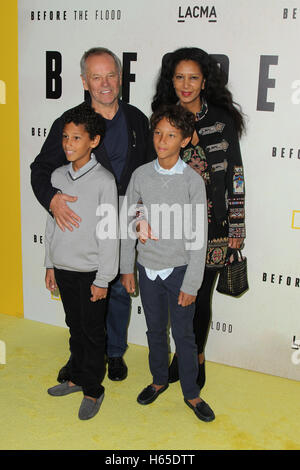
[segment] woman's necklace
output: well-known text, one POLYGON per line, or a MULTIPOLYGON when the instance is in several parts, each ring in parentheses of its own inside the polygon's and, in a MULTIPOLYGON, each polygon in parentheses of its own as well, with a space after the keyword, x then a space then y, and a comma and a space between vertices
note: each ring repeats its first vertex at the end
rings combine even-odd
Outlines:
POLYGON ((196 121, 198 121, 202 120, 205 116, 207 114, 208 110, 207 102, 203 99, 202 100, 202 104, 200 112, 196 112, 195 114, 196 118, 196 121))

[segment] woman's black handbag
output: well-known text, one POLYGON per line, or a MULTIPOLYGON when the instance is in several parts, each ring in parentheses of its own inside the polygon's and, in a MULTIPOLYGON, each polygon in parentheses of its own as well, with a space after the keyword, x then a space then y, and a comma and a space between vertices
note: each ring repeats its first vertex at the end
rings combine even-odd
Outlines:
POLYGON ((221 293, 236 297, 242 294, 249 288, 248 284, 247 267, 247 258, 242 256, 241 250, 228 250, 226 261, 224 266, 220 272, 216 290, 221 293))

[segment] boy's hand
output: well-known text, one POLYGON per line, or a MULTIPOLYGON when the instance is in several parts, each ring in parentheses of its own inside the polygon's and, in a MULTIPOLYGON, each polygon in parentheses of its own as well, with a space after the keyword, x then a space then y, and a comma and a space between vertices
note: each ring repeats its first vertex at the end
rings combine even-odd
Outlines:
POLYGON ((52 292, 57 288, 57 286, 54 273, 54 269, 52 268, 47 268, 46 271, 45 280, 46 288, 52 292))
POLYGON ((135 291, 135 281, 134 274, 132 273, 128 274, 122 274, 120 279, 121 283, 129 294, 133 294, 135 291))
POLYGON ((150 226, 147 221, 148 220, 142 220, 138 222, 136 226, 136 230, 138 237, 139 241, 144 244, 145 244, 148 238, 154 240, 158 240, 158 238, 153 235, 152 230, 150 226))
POLYGON ((50 209, 58 225, 63 232, 66 228, 71 231, 73 231, 72 225, 78 228, 81 221, 81 218, 74 212, 70 209, 66 203, 66 201, 71 202, 75 202, 78 198, 74 196, 70 196, 66 194, 56 193, 53 197, 50 203, 50 209))
POLYGON ((178 305, 180 305, 183 307, 189 306, 190 305, 195 302, 196 298, 197 297, 180 291, 178 299, 178 305))
POLYGON ((108 289, 95 286, 93 283, 91 286, 91 295, 92 295, 90 299, 93 302, 104 299, 107 297, 107 293, 108 289))

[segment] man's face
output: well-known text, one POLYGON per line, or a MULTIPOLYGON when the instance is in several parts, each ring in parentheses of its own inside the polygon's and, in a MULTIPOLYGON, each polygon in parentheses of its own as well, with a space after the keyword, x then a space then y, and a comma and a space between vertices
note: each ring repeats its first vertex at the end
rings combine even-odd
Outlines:
POLYGON ((100 55, 94 55, 87 58, 85 66, 85 76, 81 76, 84 88, 84 89, 89 91, 92 101, 92 105, 96 111, 100 111, 102 106, 111 107, 117 102, 121 84, 121 78, 114 60, 110 55, 105 53, 100 55))

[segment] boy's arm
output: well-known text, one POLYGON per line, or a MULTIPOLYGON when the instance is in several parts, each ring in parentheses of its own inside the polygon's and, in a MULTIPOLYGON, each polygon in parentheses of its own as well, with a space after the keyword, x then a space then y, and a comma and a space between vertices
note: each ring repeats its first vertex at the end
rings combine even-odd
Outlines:
POLYGON ((120 274, 130 274, 134 273, 135 249, 137 238, 135 227, 136 227, 136 209, 138 202, 141 198, 141 193, 139 187, 136 171, 132 174, 122 205, 120 213, 120 227, 121 241, 120 264, 120 274))
POLYGON ((57 288, 57 286, 54 273, 53 264, 49 253, 51 241, 54 233, 55 227, 55 222, 52 217, 48 214, 46 223, 45 238, 45 255, 44 266, 46 267, 45 282, 46 288, 52 292, 57 288))
POLYGON ((206 261, 207 243, 207 207, 205 183, 200 175, 195 174, 189 183, 190 205, 190 217, 185 217, 184 224, 189 223, 189 227, 185 227, 185 233, 189 233, 192 234, 192 241, 190 242, 186 239, 186 249, 189 256, 189 260, 181 288, 181 292, 195 296, 202 283, 206 261))
POLYGON ((98 243, 98 251, 99 267, 93 284, 98 287, 103 288, 107 288, 109 283, 115 278, 118 272, 119 262, 119 244, 118 221, 118 197, 116 184, 114 178, 112 177, 103 184, 101 180, 101 194, 97 211, 97 215, 101 216, 96 228, 96 235, 98 243))
POLYGON ((147 221, 143 219, 145 213, 137 215, 142 207, 141 200, 137 180, 135 172, 131 177, 121 211, 121 258, 120 263, 121 283, 129 294, 133 294, 135 290, 134 263, 135 257, 135 249, 137 237, 140 228, 137 222, 139 218, 148 225, 147 221), (133 238, 133 231, 135 227, 135 235, 133 238))
POLYGON ((53 268, 53 264, 50 255, 50 246, 55 229, 55 220, 48 214, 47 216, 45 234, 45 254, 44 265, 46 269, 51 268, 53 268))

